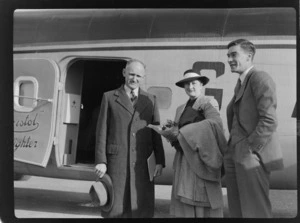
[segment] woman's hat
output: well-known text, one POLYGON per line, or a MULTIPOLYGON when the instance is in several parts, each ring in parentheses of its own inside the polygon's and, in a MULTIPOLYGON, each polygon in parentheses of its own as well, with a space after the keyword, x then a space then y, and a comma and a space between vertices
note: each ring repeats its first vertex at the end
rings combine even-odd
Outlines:
POLYGON ((99 205, 101 210, 105 211, 106 212, 110 211, 114 202, 114 193, 112 181, 108 174, 103 174, 105 175, 101 178, 100 178, 95 182, 92 185, 89 192, 91 198, 93 202, 99 205))
POLYGON ((186 71, 185 71, 183 75, 184 77, 184 78, 176 83, 175 84, 180 87, 183 88, 184 88, 184 84, 191 81, 196 80, 200 80, 203 85, 203 86, 207 84, 209 82, 209 78, 205 77, 206 76, 201 76, 201 74, 191 69, 186 71))

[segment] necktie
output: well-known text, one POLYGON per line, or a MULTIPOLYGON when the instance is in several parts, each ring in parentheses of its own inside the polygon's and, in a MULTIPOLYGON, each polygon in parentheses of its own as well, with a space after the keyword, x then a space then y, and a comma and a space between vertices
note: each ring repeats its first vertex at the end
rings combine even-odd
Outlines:
POLYGON ((130 92, 131 98, 130 98, 132 103, 135 104, 135 102, 137 98, 137 97, 134 92, 133 90, 130 92))
POLYGON ((241 81, 242 80, 238 79, 235 89, 235 95, 237 95, 241 87, 241 81))

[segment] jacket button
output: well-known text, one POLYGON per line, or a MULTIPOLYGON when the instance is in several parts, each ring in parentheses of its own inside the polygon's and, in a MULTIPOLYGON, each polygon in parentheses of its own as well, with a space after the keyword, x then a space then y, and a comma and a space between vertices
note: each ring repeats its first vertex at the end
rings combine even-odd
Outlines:
POLYGON ((133 137, 135 137, 135 133, 132 133, 133 137))

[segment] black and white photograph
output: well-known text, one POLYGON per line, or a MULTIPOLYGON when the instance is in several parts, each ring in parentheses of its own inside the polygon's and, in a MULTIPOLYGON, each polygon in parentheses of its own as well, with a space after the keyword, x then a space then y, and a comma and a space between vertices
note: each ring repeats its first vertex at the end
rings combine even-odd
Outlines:
POLYGON ((6 59, 2 76, 7 76, 1 84, 0 117, 1 137, 5 151, 1 155, 1 174, 9 175, 6 185, 1 186, 1 201, 10 200, 8 206, 1 211, 0 222, 6 222, 27 220, 68 219, 145 218, 150 219, 200 218, 227 219, 233 218, 294 220, 298 219, 297 162, 297 141, 299 137, 299 121, 297 117, 297 48, 299 16, 299 3, 255 5, 250 1, 234 6, 235 1, 229 1, 221 7, 146 7, 93 7, 46 7, 14 4, 11 8, 10 41, 11 54, 6 59))

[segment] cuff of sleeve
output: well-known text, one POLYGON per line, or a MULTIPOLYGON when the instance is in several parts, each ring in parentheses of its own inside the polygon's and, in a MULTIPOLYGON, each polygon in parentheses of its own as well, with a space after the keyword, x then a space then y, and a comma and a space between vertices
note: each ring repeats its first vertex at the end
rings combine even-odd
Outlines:
POLYGON ((252 151, 257 152, 258 152, 262 149, 264 144, 262 144, 264 143, 260 141, 262 140, 253 140, 253 137, 249 136, 247 140, 252 151))

